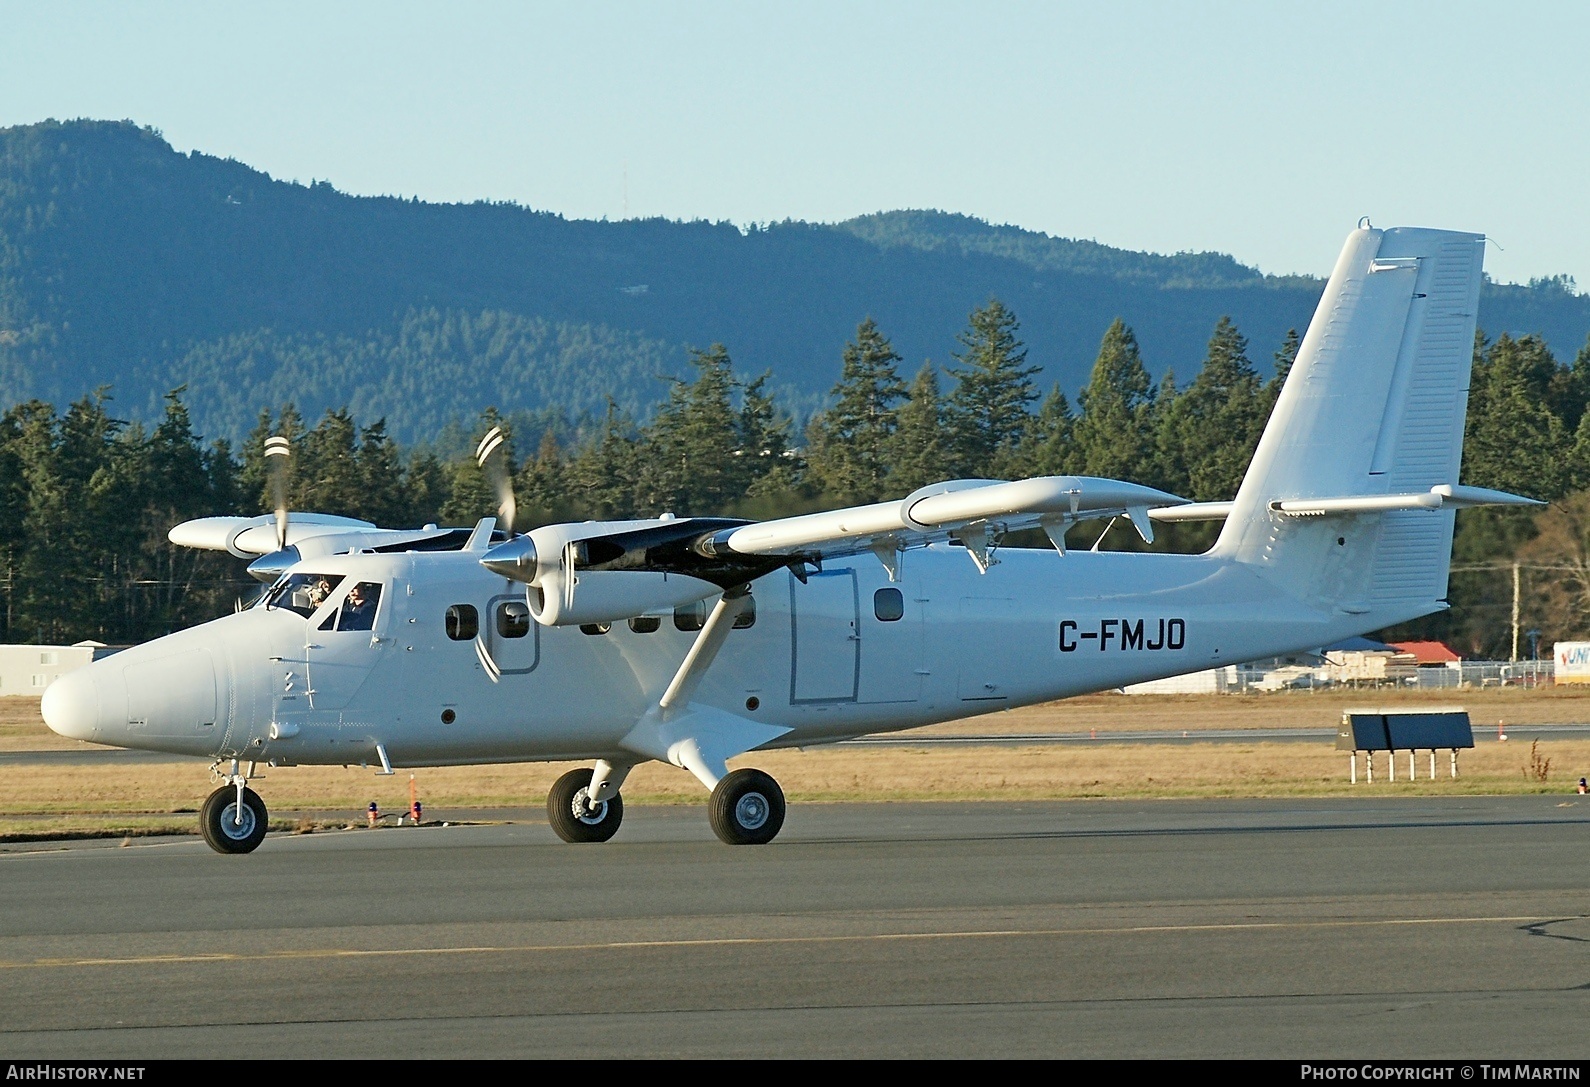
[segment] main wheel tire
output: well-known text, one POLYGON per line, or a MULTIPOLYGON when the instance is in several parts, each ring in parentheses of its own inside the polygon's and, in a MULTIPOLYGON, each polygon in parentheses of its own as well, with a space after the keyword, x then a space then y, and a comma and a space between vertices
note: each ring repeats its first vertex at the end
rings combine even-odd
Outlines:
POLYGON ((237 803, 237 788, 231 784, 215 790, 206 800, 201 810, 200 819, 201 830, 206 843, 217 852, 229 854, 250 853, 261 844, 266 834, 268 822, 267 810, 263 801, 253 790, 246 787, 242 790, 243 805, 240 812, 237 803))
POLYGON ((709 820, 716 835, 724 842, 731 845, 764 844, 771 841, 781 829, 786 813, 785 797, 778 783, 769 775, 756 769, 740 769, 727 774, 713 790, 709 803, 709 820))
POLYGON ((547 801, 549 821, 553 830, 562 840, 572 843, 606 842, 619 830, 623 814, 622 796, 616 795, 589 810, 587 804, 588 789, 593 775, 592 769, 582 768, 570 771, 559 778, 549 792, 547 801))

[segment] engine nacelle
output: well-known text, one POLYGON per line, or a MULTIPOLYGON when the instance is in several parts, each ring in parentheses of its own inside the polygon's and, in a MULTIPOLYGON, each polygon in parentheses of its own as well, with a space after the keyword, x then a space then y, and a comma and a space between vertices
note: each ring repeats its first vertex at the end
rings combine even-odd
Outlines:
POLYGON ((571 579, 565 567, 543 573, 535 585, 527 586, 527 601, 533 618, 544 626, 559 626, 610 623, 650 613, 654 614, 693 604, 720 594, 724 591, 713 583, 686 575, 634 570, 575 570, 571 579))
POLYGON ((494 574, 527 584, 527 601, 533 618, 542 625, 555 626, 609 623, 692 604, 722 593, 720 585, 680 573, 635 569, 592 569, 588 567, 625 562, 630 546, 641 548, 655 543, 650 530, 669 530, 683 539, 704 531, 689 521, 663 518, 628 522, 589 522, 544 526, 491 549, 480 562, 494 574))

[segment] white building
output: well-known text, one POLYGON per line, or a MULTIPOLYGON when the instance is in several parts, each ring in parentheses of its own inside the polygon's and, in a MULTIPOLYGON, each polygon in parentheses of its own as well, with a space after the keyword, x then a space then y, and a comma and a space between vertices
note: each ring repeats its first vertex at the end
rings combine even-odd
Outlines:
POLYGON ((45 688, 59 676, 116 651, 100 642, 85 641, 69 646, 0 644, 0 696, 41 696, 45 688))

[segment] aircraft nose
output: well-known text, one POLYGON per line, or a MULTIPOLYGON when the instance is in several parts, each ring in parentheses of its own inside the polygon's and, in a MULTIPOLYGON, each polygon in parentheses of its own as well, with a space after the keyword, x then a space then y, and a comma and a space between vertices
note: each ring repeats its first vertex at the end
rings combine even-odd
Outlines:
POLYGON ((86 667, 63 675, 50 684, 43 696, 41 710, 46 724, 56 733, 73 739, 92 740, 98 727, 99 701, 97 685, 88 673, 90 669, 86 667))

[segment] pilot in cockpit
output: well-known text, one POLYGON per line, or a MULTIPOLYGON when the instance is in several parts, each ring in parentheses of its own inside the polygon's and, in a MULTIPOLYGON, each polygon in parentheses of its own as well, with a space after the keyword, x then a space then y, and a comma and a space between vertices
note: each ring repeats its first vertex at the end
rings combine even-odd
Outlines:
POLYGON ((380 585, 362 582, 354 585, 349 591, 343 603, 337 629, 344 631, 363 631, 373 629, 380 592, 380 585))

